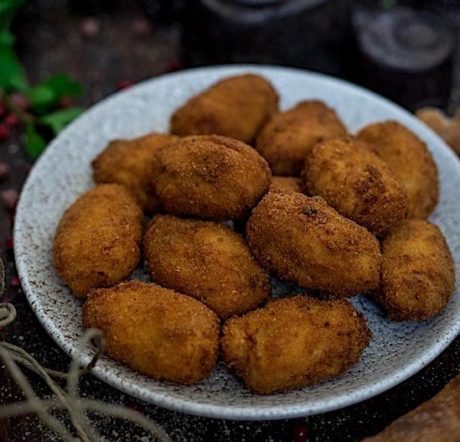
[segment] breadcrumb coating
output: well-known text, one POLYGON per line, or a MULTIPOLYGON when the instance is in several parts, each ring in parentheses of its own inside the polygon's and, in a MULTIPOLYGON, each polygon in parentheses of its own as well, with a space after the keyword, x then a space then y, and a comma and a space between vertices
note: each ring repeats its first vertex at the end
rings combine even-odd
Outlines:
POLYGON ((378 286, 382 259, 377 239, 363 227, 340 215, 320 197, 308 197, 299 193, 283 193, 269 192, 253 211, 246 226, 246 234, 251 250, 261 264, 282 278, 293 281, 302 287, 321 290, 339 296, 350 296, 375 290, 378 286))
POLYGON ((143 214, 133 196, 127 191, 125 187, 118 184, 102 184, 84 193, 66 210, 61 219, 57 229, 53 244, 53 261, 56 270, 77 297, 84 298, 89 290, 93 288, 111 286, 129 277, 140 260, 140 245, 142 237, 142 226, 143 214))
POLYGON ((109 183, 116 183, 124 185, 136 198, 142 209, 149 213, 157 212, 161 209, 161 205, 153 190, 151 183, 151 171, 154 154, 159 148, 168 143, 176 140, 179 138, 168 134, 156 133, 154 132, 131 140, 121 139, 111 141, 105 149, 92 161, 93 173, 93 178, 96 184, 109 183))
POLYGON ((150 224, 144 237, 144 252, 152 279, 165 286, 199 299, 223 318, 246 312, 255 308, 270 295, 270 285, 269 276, 252 255, 243 237, 225 226, 211 222, 188 219, 183 219, 168 215, 156 215, 150 224))
POLYGON ((361 313, 357 312, 350 303, 344 300, 321 301, 307 296, 300 295, 271 301, 265 307, 249 313, 241 317, 234 317, 225 323, 221 343, 224 360, 244 382, 247 387, 260 394, 268 394, 315 384, 337 376, 359 361, 361 355, 371 339, 371 334, 361 313))
POLYGON ((420 321, 429 319, 439 314, 446 306, 455 289, 455 265, 450 251, 442 233, 437 226, 423 220, 411 219, 405 221, 389 233, 382 243, 383 262, 382 281, 381 290, 372 297, 386 310, 390 319, 398 321, 420 321))
POLYGON ((277 111, 278 105, 278 95, 271 83, 261 76, 253 74, 246 74, 226 78, 217 82, 208 89, 196 95, 175 111, 171 118, 171 133, 182 136, 189 135, 215 134, 230 137, 248 143, 252 142, 261 128, 273 113, 277 111))
POLYGON ((383 161, 366 146, 358 140, 348 137, 333 139, 319 143, 312 149, 305 163, 302 174, 303 181, 307 194, 321 196, 333 207, 344 216, 367 228, 370 232, 378 236, 382 236, 406 217, 407 213, 407 196, 402 186, 383 161))
POLYGON ((220 329, 218 317, 202 303, 192 298, 154 284, 143 283, 139 281, 130 281, 110 288, 91 290, 83 307, 82 317, 84 328, 98 328, 103 332, 107 354, 137 371, 158 380, 168 380, 183 384, 193 384, 205 379, 213 369, 216 363, 218 352, 218 342, 220 329))
POLYGON ((317 142, 331 138, 348 135, 344 125, 334 111, 321 101, 312 100, 301 102, 289 109, 274 115, 262 130, 257 138, 255 147, 268 162, 274 175, 291 176, 298 176, 302 169, 306 156, 317 142))
POLYGON ((425 219, 431 214, 438 202, 439 196, 439 187, 438 172, 436 164, 426 145, 414 134, 398 122, 392 121, 387 121, 368 125, 358 133, 357 137, 368 144, 386 164, 403 186, 408 198, 408 217, 425 219))
POLYGON ((302 192, 301 180, 297 177, 293 177, 273 176, 271 184, 269 188, 269 192, 302 192))
POLYGON ((212 135, 186 137, 163 147, 156 153, 152 171, 152 181, 157 195, 167 212, 178 215, 190 215, 210 219, 242 219, 267 191, 271 182, 271 174, 267 163, 254 149, 240 141, 225 137, 212 135))

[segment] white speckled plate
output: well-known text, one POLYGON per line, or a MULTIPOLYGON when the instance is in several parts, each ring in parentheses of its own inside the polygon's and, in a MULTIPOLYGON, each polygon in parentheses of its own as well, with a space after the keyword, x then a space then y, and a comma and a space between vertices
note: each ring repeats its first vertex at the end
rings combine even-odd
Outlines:
MULTIPOLYGON (((262 74, 272 81, 280 94, 283 109, 302 99, 317 98, 326 102, 335 109, 352 132, 371 122, 387 119, 396 119, 419 135, 428 145, 439 167, 441 184, 441 201, 431 219, 440 226, 456 259, 457 273, 460 265, 460 206, 457 199, 460 186, 460 163, 441 139, 406 111, 373 93, 336 79, 299 70, 251 65, 197 69, 171 74, 148 81, 108 98, 92 108, 62 132, 52 143, 33 169, 24 187, 17 211, 15 229, 15 255, 21 282, 30 303, 40 321, 59 346, 67 353, 77 355, 84 361, 88 362, 90 350, 78 351, 75 344, 82 333, 79 303, 57 277, 51 262, 51 245, 55 229, 62 214, 78 195, 92 186, 90 162, 112 138, 137 136, 151 130, 166 131, 171 112, 188 98, 222 77, 250 71, 262 74)), ((309 388, 268 396, 253 395, 220 363, 207 381, 194 386, 182 386, 151 380, 107 358, 102 358, 93 371, 94 375, 113 386, 136 397, 163 407, 203 416, 233 419, 277 419, 318 413, 340 408, 379 394, 405 380, 433 360, 454 338, 460 330, 460 298, 458 290, 442 315, 429 322, 401 324, 387 321, 378 308, 361 296, 352 301, 367 317, 374 339, 363 355, 361 362, 340 378, 309 388)))

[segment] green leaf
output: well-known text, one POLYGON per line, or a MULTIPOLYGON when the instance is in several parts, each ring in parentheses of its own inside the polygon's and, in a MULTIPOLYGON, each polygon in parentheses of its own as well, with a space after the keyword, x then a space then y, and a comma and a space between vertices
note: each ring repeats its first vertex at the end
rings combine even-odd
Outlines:
MULTIPOLYGON (((4 32, 0 34, 0 88, 7 90, 11 90, 13 89, 21 91, 25 91, 28 87, 23 68, 16 55, 12 47, 13 39, 9 37, 12 35, 4 32)), ((4 0, 0 0, 0 2, 4 0)))
POLYGON ((395 0, 382 0, 381 5, 382 3, 382 8, 385 10, 389 10, 396 6, 397 1, 395 0))
POLYGON ((48 114, 40 118, 40 123, 50 126, 56 136, 66 125, 67 125, 82 113, 84 109, 77 107, 61 110, 48 114))
POLYGON ((38 158, 44 150, 46 146, 46 143, 42 136, 38 133, 34 125, 28 124, 26 131, 26 152, 34 159, 38 158))
POLYGON ((40 113, 42 113, 54 105, 62 98, 66 96, 75 96, 80 94, 82 90, 80 84, 74 81, 66 74, 58 74, 51 77, 47 80, 30 89, 28 96, 30 102, 33 109, 40 113))
POLYGON ((42 112, 46 110, 50 106, 54 104, 58 99, 56 95, 52 89, 46 85, 41 84, 30 89, 27 94, 29 100, 33 109, 42 112))
POLYGON ((0 0, 0 31, 7 30, 10 26, 13 19, 15 15, 19 9, 23 4, 25 0, 0 0))
POLYGON ((69 77, 67 74, 62 73, 53 76, 48 79, 46 83, 53 91, 61 97, 66 96, 76 96, 81 94, 82 90, 81 85, 69 77))
POLYGON ((0 45, 2 46, 4 45, 9 46, 13 46, 15 39, 13 35, 10 31, 5 30, 0 32, 0 45))

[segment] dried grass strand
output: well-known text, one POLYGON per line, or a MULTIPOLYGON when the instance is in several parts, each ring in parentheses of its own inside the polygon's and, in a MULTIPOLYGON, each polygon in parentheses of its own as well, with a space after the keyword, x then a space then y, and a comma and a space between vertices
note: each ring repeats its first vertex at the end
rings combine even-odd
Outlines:
MULTIPOLYGON (((67 411, 78 438, 83 442, 95 442, 103 440, 91 424, 86 415, 88 411, 95 412, 113 418, 127 420, 145 429, 160 442, 171 442, 171 438, 161 426, 138 413, 125 407, 80 398, 78 386, 80 377, 91 370, 96 364, 98 359, 103 352, 104 343, 101 331, 89 328, 78 342, 78 348, 82 348, 92 341, 96 346, 96 351, 89 364, 82 368, 77 358, 73 357, 68 373, 47 369, 41 366, 38 361, 20 347, 1 341, 0 346, 0 357, 15 381, 25 394, 26 401, 0 406, 0 418, 12 417, 33 412, 43 421, 48 428, 59 436, 65 441, 75 441, 75 438, 60 421, 48 412, 52 409, 58 409, 67 411), (42 400, 38 398, 19 366, 20 365, 32 371, 42 378, 55 396, 53 399, 42 400), (66 391, 54 381, 51 377, 66 379, 66 391)), ((4 327, 12 323, 16 317, 16 310, 12 304, 0 303, 0 327, 4 327)))

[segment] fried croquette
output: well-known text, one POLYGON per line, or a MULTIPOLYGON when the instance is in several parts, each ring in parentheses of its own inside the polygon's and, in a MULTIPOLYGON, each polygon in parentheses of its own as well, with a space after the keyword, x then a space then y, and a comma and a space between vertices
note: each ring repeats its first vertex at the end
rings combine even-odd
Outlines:
POLYGON ((375 151, 387 164, 389 168, 404 187, 408 197, 408 217, 425 219, 429 216, 437 204, 439 196, 439 187, 437 166, 425 144, 414 134, 402 125, 393 120, 369 125, 361 130, 358 134, 358 138, 369 144, 375 151))
POLYGON ((302 192, 301 180, 297 177, 291 177, 273 176, 269 190, 271 192, 302 192))
POLYGON ((285 176, 298 176, 302 169, 306 156, 314 145, 319 141, 346 135, 347 130, 334 111, 321 101, 302 101, 292 108, 274 115, 258 135, 255 147, 268 162, 273 174, 285 176))
POLYGON ((134 198, 124 187, 118 184, 102 184, 88 191, 79 197, 64 213, 57 229, 53 245, 53 260, 55 269, 77 297, 84 298, 89 290, 94 288, 111 286, 127 278, 138 264, 140 257, 140 245, 142 237, 142 223, 143 215, 141 210, 134 198))
POLYGON ((339 296, 350 296, 371 291, 378 287, 382 259, 377 239, 363 227, 340 215, 320 197, 308 197, 299 193, 283 193, 269 192, 253 210, 246 226, 246 234, 250 248, 261 264, 283 279, 294 281, 301 287, 320 290, 339 296))
POLYGON ((213 135, 204 136, 190 136, 160 148, 156 154, 152 170, 152 180, 156 194, 167 212, 178 215, 191 215, 209 219, 242 219, 267 191, 271 182, 271 174, 267 163, 254 149, 240 141, 225 137, 213 135))
POLYGON ((167 143, 179 139, 176 137, 168 134, 156 133, 149 133, 149 134, 130 140, 123 139, 111 141, 105 149, 92 162, 94 181, 99 184, 104 183, 116 183, 124 185, 136 197, 139 204, 146 212, 152 213, 160 211, 160 204, 151 187, 151 163, 153 159, 153 155, 156 150, 167 143))
POLYGON ((108 355, 137 371, 158 380, 166 380, 184 384, 193 384, 205 379, 213 369, 217 361, 219 332, 219 321, 215 313, 200 302, 192 298, 163 287, 138 281, 131 281, 113 287, 93 290, 89 293, 82 312, 84 328, 99 328, 103 333, 106 344, 105 349, 108 355))
POLYGON ((181 107, 175 111, 171 118, 171 133, 182 136, 189 135, 216 134, 230 137, 250 144, 255 138, 260 129, 270 117, 278 109, 278 95, 269 81, 259 75, 247 74, 226 78, 219 81, 203 92, 193 97, 181 107))
POLYGON ((302 173, 303 182, 307 195, 318 195, 324 198, 326 202, 344 216, 367 228, 373 234, 381 236, 403 220, 407 214, 407 196, 402 186, 383 161, 376 155, 363 143, 350 137, 333 139, 316 144, 307 157, 302 173))
POLYGON ((205 221, 179 218, 167 215, 158 215, 153 218, 144 237, 144 252, 152 279, 160 284, 196 298, 204 303, 222 318, 227 318, 235 314, 241 314, 253 309, 270 295, 269 275, 262 268, 251 254, 242 236, 222 225, 205 221))
POLYGON ((386 311, 390 319, 397 321, 420 321, 429 319, 440 313, 446 306, 455 288, 455 268, 452 256, 445 240, 438 227, 424 220, 412 219, 405 221, 389 233, 382 243, 383 265, 381 290, 372 296, 386 311))
POLYGON ((272 301, 264 307, 240 317, 233 317, 224 324, 221 342, 224 360, 244 382, 246 386, 258 393, 268 394, 314 384, 335 377, 344 372, 359 361, 361 355, 371 339, 371 334, 361 313, 355 310, 351 304, 344 300, 321 301, 307 296, 301 295, 272 301))

